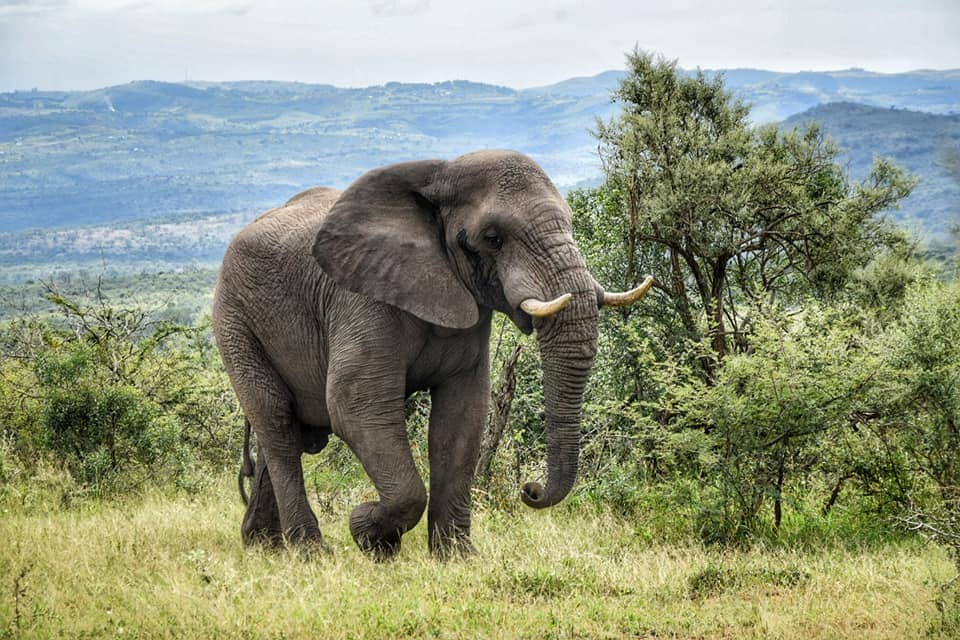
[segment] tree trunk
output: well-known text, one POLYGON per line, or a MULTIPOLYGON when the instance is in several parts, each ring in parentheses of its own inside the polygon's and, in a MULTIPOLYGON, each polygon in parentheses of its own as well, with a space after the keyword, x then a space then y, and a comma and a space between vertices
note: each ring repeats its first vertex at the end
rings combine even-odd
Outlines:
POLYGON ((636 173, 631 170, 629 181, 627 207, 628 205, 629 225, 627 243, 627 284, 631 287, 635 286, 637 277, 637 259, 636 255, 637 245, 638 225, 639 227, 638 194, 639 188, 636 181, 636 173))
POLYGON ((727 343, 723 304, 723 297, 726 285, 728 257, 724 256, 719 256, 713 270, 708 299, 704 300, 704 307, 710 318, 711 347, 717 358, 717 365, 721 363, 727 352, 727 343))
POLYGON ((822 515, 827 516, 839 497, 843 484, 850 476, 846 474, 841 474, 838 478, 832 490, 828 499, 825 503, 822 509, 822 515))
POLYGON ((518 359, 522 351, 522 344, 517 344, 502 370, 499 383, 492 393, 491 413, 483 436, 480 455, 477 467, 477 477, 480 485, 485 485, 489 480, 493 460, 503 436, 508 421, 516 386, 516 374, 515 370, 518 359))
POLYGON ((684 276, 681 267, 678 254, 675 249, 671 248, 669 252, 671 263, 671 294, 680 317, 685 329, 690 337, 695 340, 699 338, 697 328, 690 308, 685 285, 683 280, 684 276))

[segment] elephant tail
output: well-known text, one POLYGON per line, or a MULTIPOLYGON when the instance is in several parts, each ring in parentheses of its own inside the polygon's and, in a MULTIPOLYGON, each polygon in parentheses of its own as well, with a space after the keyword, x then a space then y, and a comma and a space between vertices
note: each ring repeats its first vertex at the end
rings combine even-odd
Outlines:
POLYGON ((244 434, 242 450, 242 463, 241 468, 238 474, 238 486, 240 495, 242 500, 245 505, 249 503, 249 497, 245 489, 245 478, 252 478, 255 474, 255 463, 251 456, 250 445, 250 440, 251 426, 249 421, 245 416, 244 421, 244 434))

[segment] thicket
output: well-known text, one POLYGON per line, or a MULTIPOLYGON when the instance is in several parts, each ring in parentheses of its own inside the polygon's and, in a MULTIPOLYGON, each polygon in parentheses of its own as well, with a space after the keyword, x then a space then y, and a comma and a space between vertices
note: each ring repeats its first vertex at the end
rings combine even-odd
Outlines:
MULTIPOLYGON (((603 312, 600 350, 584 406, 582 472, 576 501, 601 504, 636 519, 642 537, 698 536, 708 543, 747 544, 758 540, 819 544, 827 537, 850 545, 916 531, 948 547, 960 562, 957 512, 960 458, 960 288, 954 266, 927 264, 916 244, 883 216, 911 191, 915 181, 885 159, 877 159, 871 174, 859 183, 848 179, 836 147, 815 124, 797 131, 749 124, 749 109, 724 90, 722 76, 684 75, 670 62, 637 52, 628 57, 628 74, 613 97, 623 106, 621 114, 596 126, 606 178, 602 186, 569 194, 578 242, 596 278, 609 289, 628 289, 650 272, 657 278, 653 292, 633 308, 603 312)), ((508 390, 513 446, 501 448, 501 470, 539 461, 540 411, 536 350, 527 340, 507 330, 494 360, 495 400, 508 390)), ((496 402, 491 427, 498 423, 504 402, 496 402)))
POLYGON ((52 495, 65 505, 83 496, 109 497, 148 487, 196 491, 212 471, 219 471, 237 460, 240 438, 236 406, 207 325, 191 326, 156 319, 164 310, 110 304, 99 286, 90 296, 66 298, 50 287, 46 297, 59 313, 44 318, 28 317, 6 323, 0 332, 3 357, 0 373, 0 501, 28 505, 47 502, 52 495))

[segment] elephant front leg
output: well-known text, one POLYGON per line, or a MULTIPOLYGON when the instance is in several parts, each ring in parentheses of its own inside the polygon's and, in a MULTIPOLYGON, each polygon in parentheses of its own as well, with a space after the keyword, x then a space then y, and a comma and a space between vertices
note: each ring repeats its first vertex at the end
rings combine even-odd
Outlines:
POLYGON ((456 554, 469 554, 475 551, 470 539, 471 497, 470 493, 479 454, 481 436, 487 413, 489 394, 489 376, 487 363, 485 359, 477 369, 449 379, 431 390, 432 402, 429 431, 430 499, 428 514, 430 551, 437 557, 446 558, 456 554))
POLYGON ((379 494, 379 500, 358 505, 350 515, 350 532, 360 549, 378 559, 387 559, 400 551, 402 534, 414 527, 421 517, 427 502, 425 489, 414 462, 406 431, 404 410, 403 379, 396 368, 389 367, 389 361, 385 355, 374 367, 359 365, 351 359, 344 359, 331 364, 328 380, 328 399, 334 432, 345 441, 360 461, 379 494))

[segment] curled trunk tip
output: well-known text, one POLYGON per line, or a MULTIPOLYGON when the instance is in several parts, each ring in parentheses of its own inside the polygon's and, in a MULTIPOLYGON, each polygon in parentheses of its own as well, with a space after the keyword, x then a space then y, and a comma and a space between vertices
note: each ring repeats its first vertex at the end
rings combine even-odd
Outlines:
POLYGON ((534 482, 526 482, 521 488, 521 500, 528 506, 535 508, 542 508, 548 506, 545 502, 546 492, 544 488, 540 483, 534 482))
POLYGON ((549 489, 537 482, 527 482, 521 487, 520 496, 523 503, 532 508, 540 509, 550 507, 558 503, 566 497, 571 487, 565 487, 557 491, 555 486, 548 484, 549 489))

